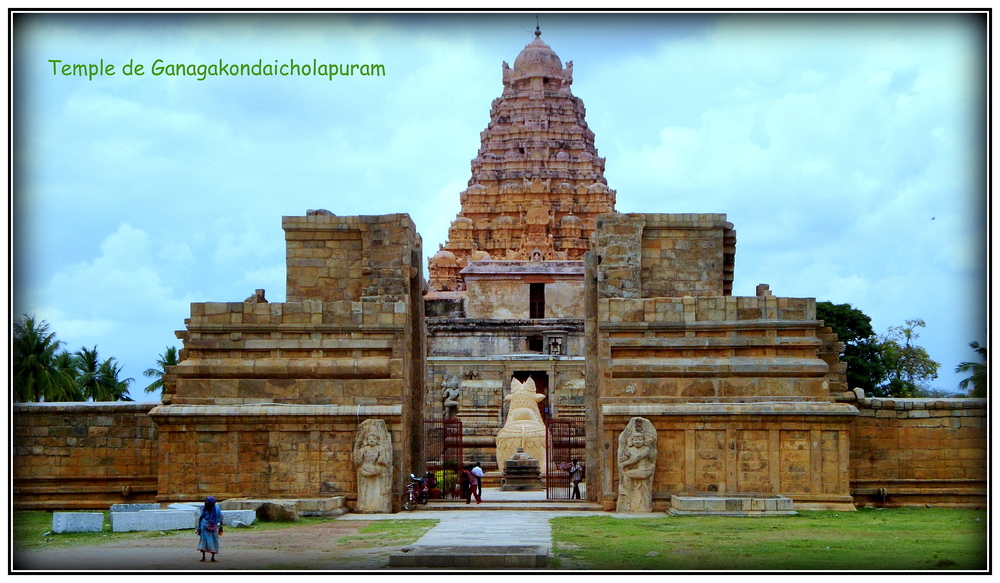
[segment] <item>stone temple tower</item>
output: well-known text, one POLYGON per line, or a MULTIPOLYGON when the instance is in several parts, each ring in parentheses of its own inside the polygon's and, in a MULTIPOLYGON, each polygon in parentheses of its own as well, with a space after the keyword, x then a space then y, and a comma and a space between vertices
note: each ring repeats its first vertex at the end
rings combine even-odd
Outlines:
POLYGON ((481 147, 471 163, 472 173, 468 188, 460 194, 461 211, 449 228, 448 240, 429 262, 429 284, 436 291, 460 291, 467 288, 461 271, 472 261, 579 261, 587 249, 597 214, 614 211, 615 191, 609 189, 604 176, 605 159, 598 156, 593 133, 587 126, 583 101, 572 94, 573 66, 571 61, 564 66, 557 55, 542 39, 536 28, 535 37, 516 58, 512 68, 505 61, 502 66, 503 93, 492 103, 489 126, 481 134, 481 147))
POLYGON ((505 460, 495 459, 496 438, 505 418, 513 379, 531 383, 541 398, 538 411, 547 424, 553 420, 582 421, 584 416, 584 253, 589 249, 599 214, 614 213, 616 191, 610 190, 604 177, 605 161, 598 154, 581 99, 572 94, 573 63, 564 64, 536 30, 534 39, 518 54, 512 66, 502 63, 502 94, 492 102, 489 125, 481 134, 481 146, 471 165, 469 187, 460 193, 461 210, 451 225, 446 243, 429 261, 429 289, 424 299, 427 318, 428 395, 423 408, 427 419, 440 419, 445 414, 440 397, 445 387, 457 387, 461 394, 456 416, 462 421, 466 459, 483 462, 484 468, 502 470, 505 460))

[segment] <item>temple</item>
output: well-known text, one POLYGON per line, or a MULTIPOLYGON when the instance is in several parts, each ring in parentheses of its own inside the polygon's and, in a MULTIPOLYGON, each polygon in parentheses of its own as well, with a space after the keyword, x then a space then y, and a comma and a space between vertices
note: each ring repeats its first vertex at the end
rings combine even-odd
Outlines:
POLYGON ((566 471, 572 457, 583 463, 586 503, 611 511, 723 512, 729 510, 852 509, 860 505, 984 505, 986 498, 985 399, 873 399, 847 386, 841 343, 816 315, 816 299, 781 297, 761 283, 753 296, 733 297, 737 232, 724 214, 618 214, 581 98, 572 95, 573 62, 563 62, 535 30, 535 37, 502 72, 503 92, 494 100, 458 214, 423 277, 423 241, 408 215, 342 217, 323 209, 281 219, 286 241, 287 281, 285 302, 269 302, 261 289, 239 302, 195 302, 181 332, 180 364, 165 371, 162 404, 18 405, 14 407, 15 508, 89 508, 120 501, 178 502, 203 499, 288 499, 318 507, 332 499, 356 511, 396 511, 410 474, 431 470, 453 475, 458 463, 482 463, 488 485, 538 486, 548 498, 570 498, 566 471))

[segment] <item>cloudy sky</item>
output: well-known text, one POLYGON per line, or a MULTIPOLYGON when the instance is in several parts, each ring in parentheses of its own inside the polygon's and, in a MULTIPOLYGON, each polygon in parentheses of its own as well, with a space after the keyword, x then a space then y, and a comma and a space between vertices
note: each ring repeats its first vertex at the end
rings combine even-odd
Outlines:
MULTIPOLYGON (((493 99, 501 93, 501 61, 512 62, 534 31, 535 14, 179 15, 138 14, 18 15, 14 17, 14 313, 45 319, 70 351, 97 345, 100 357, 120 360, 136 400, 149 400, 142 374, 175 339, 193 301, 239 301, 263 287, 270 301, 284 301, 284 243, 280 217, 322 207, 340 215, 408 212, 424 238, 425 256, 435 253, 456 213, 493 99), (183 77, 152 74, 155 61, 189 64, 279 62, 383 64, 385 77, 183 77), (54 74, 51 60, 100 66, 102 58, 116 73, 94 77, 54 74), (127 63, 144 65, 145 75, 123 75, 127 63)), ((916 317, 927 322, 918 340, 942 366, 933 388, 956 389, 955 365, 976 358, 967 343, 986 339, 986 78, 984 21, 967 15, 575 14, 540 14, 543 40, 574 67, 573 93, 582 99, 621 212, 726 212, 738 233, 734 295, 753 295, 757 283, 769 283, 774 294, 852 304, 871 316, 877 333, 916 317)))

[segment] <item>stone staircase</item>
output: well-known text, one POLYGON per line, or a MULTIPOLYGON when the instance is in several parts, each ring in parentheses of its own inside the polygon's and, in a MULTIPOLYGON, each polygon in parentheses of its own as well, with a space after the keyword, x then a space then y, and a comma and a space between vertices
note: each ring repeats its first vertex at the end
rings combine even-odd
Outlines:
POLYGON ((503 491, 498 488, 483 487, 482 503, 477 504, 474 497, 469 505, 462 499, 447 499, 431 500, 425 505, 418 505, 414 511, 450 511, 483 510, 538 511, 570 511, 603 512, 603 505, 585 500, 547 500, 545 490, 524 492, 514 491, 503 491))

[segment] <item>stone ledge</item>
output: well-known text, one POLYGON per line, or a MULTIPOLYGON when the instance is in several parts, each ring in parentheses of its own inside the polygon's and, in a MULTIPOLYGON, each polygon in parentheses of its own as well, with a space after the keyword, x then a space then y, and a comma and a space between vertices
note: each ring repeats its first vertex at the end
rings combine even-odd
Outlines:
POLYGON ((16 414, 35 413, 70 413, 75 412, 91 414, 106 413, 146 412, 160 404, 153 402, 146 402, 136 403, 115 401, 117 402, 70 402, 48 403, 17 403, 12 406, 12 412, 16 414))
POLYGON ((819 402, 759 402, 759 403, 658 403, 606 404, 602 405, 602 415, 653 415, 668 416, 691 415, 810 415, 833 416, 858 416, 858 409, 852 405, 840 403, 819 402))
POLYGON ((669 513, 673 515, 712 515, 735 516, 777 516, 798 514, 793 508, 793 500, 781 495, 764 497, 744 496, 686 496, 672 495, 671 500, 671 507, 669 513))
POLYGON ((477 569, 527 569, 546 568, 548 564, 548 547, 540 545, 504 546, 456 546, 414 546, 390 555, 389 567, 409 567, 426 568, 443 567, 477 569))
POLYGON ((182 416, 364 416, 368 417, 379 416, 400 416, 402 412, 402 405, 304 405, 279 404, 266 404, 234 405, 159 405, 149 412, 152 417, 169 416, 173 417, 182 416))
POLYGON ((983 410, 984 415, 988 400, 980 398, 879 398, 873 397, 859 399, 859 406, 864 408, 899 411, 926 410, 947 410, 974 409, 983 410))

